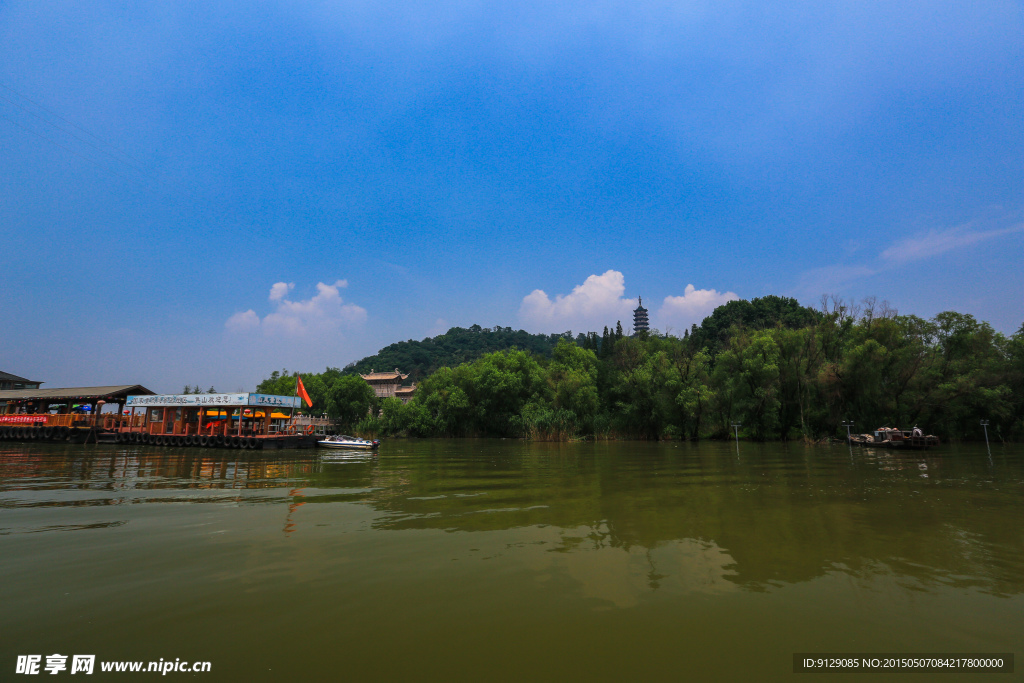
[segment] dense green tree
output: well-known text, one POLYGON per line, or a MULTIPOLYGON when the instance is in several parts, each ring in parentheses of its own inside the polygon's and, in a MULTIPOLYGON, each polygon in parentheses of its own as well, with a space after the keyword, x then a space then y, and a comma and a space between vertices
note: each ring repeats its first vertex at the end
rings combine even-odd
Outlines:
POLYGON ((357 376, 348 375, 337 378, 330 386, 327 392, 330 407, 329 414, 337 418, 342 426, 348 426, 354 424, 367 415, 376 404, 376 396, 372 387, 364 380, 357 376))
POLYGON ((713 379, 718 386, 720 428, 725 431, 734 420, 741 422, 746 432, 758 439, 774 438, 779 436, 779 410, 781 406, 780 396, 779 347, 775 342, 770 331, 762 330, 749 335, 740 336, 733 339, 730 347, 718 355, 713 379))
POLYGON ((597 388, 598 368, 598 359, 592 350, 580 348, 563 340, 554 348, 552 361, 547 368, 548 395, 552 396, 551 403, 553 410, 568 413, 559 417, 566 419, 570 416, 574 431, 591 432, 600 407, 600 399, 597 388))
POLYGON ((273 371, 269 377, 261 382, 256 388, 256 393, 262 393, 276 395, 295 396, 296 382, 295 373, 291 373, 286 369, 279 371, 273 371))
POLYGON ((671 383, 677 374, 662 339, 654 337, 643 338, 634 336, 625 338, 616 343, 611 361, 611 368, 606 400, 612 414, 612 423, 618 432, 642 438, 657 438, 665 434, 676 411, 676 385, 671 383))
POLYGON ((312 406, 307 406, 304 401, 302 405, 304 410, 308 410, 312 414, 322 414, 326 413, 334 416, 338 413, 329 396, 330 387, 322 374, 308 374, 303 377, 303 385, 308 395, 312 402, 312 406))
POLYGON ((709 414, 717 399, 717 393, 712 383, 711 370, 711 355, 703 349, 691 354, 686 354, 678 365, 680 375, 674 387, 678 389, 674 399, 679 409, 678 423, 681 435, 694 439, 699 437, 709 414))
MULTIPOLYGON (((993 434, 1000 439, 1024 438, 1024 327, 1008 338, 969 315, 944 311, 931 320, 900 314, 871 299, 856 307, 837 299, 822 302, 821 310, 806 309, 790 298, 767 297, 727 303, 680 338, 651 334, 625 335, 620 322, 598 333, 531 335, 506 328, 457 328, 432 340, 387 347, 409 353, 409 361, 429 368, 441 358, 462 359, 433 369, 419 384, 415 397, 407 405, 395 399, 377 402, 371 388, 349 368, 301 375, 317 411, 368 432, 412 436, 518 436, 537 439, 725 437, 733 422, 742 422, 742 433, 754 439, 791 438, 818 439, 842 435, 841 421, 853 420, 860 432, 886 425, 923 428, 944 438, 967 439, 980 437, 979 420, 991 420, 993 434), (487 351, 488 345, 526 339, 535 346, 487 351)), ((257 387, 260 392, 295 395, 295 373, 275 371, 257 387)))
POLYGON ((1008 372, 1009 401, 1011 410, 1010 417, 995 424, 995 433, 1002 439, 1024 436, 1024 323, 1021 327, 1007 342, 1006 349, 1008 372))
POLYGON ((379 416, 376 420, 376 431, 382 434, 417 437, 424 436, 431 436, 435 434, 435 427, 426 407, 422 403, 416 402, 403 403, 399 398, 386 398, 381 401, 379 416))
POLYGON ((531 355, 523 351, 514 350, 486 355, 470 366, 472 373, 463 387, 469 397, 470 403, 473 408, 479 433, 503 436, 515 436, 519 416, 523 407, 532 399, 545 398, 548 390, 540 365, 531 355))
POLYGON ((458 385, 468 381, 468 368, 461 366, 456 370, 446 367, 441 368, 418 386, 414 401, 424 408, 432 433, 442 436, 464 436, 473 428, 474 413, 471 409, 468 394, 458 385))

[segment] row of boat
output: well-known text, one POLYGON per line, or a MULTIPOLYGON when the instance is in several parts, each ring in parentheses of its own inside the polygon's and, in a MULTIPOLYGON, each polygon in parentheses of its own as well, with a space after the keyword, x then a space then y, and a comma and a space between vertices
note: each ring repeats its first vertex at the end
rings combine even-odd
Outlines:
POLYGON ((925 435, 921 429, 916 426, 912 429, 903 429, 882 427, 869 434, 851 434, 849 438, 851 444, 865 446, 891 448, 922 449, 940 445, 940 439, 933 435, 925 435))

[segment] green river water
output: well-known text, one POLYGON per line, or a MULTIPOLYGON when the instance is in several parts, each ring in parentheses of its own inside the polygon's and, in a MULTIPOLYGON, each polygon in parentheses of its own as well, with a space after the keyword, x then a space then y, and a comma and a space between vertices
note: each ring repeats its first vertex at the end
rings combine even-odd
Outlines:
MULTIPOLYGON (((33 680, 14 671, 18 654, 95 654, 98 660, 211 661, 210 674, 168 673, 170 680, 614 680, 791 680, 796 652, 1024 653, 1024 447, 964 445, 896 456, 886 451, 748 443, 643 443, 552 444, 497 440, 396 440, 383 443, 378 456, 301 451, 259 452, 129 446, 0 444, 0 680, 33 680)), ((799 674, 800 680, 1023 680, 1024 660, 1010 674, 799 674)), ((102 674, 93 677, 132 680, 132 674, 102 674)))

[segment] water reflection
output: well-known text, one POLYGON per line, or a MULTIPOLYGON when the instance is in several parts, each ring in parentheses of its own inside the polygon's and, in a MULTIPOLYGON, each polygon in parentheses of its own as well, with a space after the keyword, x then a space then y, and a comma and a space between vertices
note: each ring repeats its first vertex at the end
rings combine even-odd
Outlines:
MULTIPOLYGON (((93 490, 98 491, 114 491, 179 489, 245 489, 274 488, 296 478, 313 475, 321 467, 315 458, 293 459, 280 458, 238 457, 230 451, 185 449, 149 449, 141 448, 90 452, 80 447, 56 452, 51 448, 43 447, 26 451, 0 450, 0 492, 5 494, 0 500, 0 506, 10 503, 31 505, 40 504, 23 494, 9 496, 8 492, 93 490)), ((53 504, 75 504, 63 494, 50 497, 53 504)))
POLYGON ((995 469, 971 451, 937 451, 905 455, 868 448, 850 455, 845 449, 745 445, 743 459, 735 458, 733 444, 544 444, 400 441, 376 455, 303 452, 249 455, 220 450, 30 446, 0 451, 0 510, 67 508, 58 518, 6 518, 0 525, 0 534, 98 530, 123 526, 129 521, 80 519, 78 509, 146 503, 171 504, 282 505, 277 534, 296 539, 311 531, 310 518, 327 525, 339 505, 360 505, 374 513, 365 530, 379 532, 439 532, 493 538, 491 552, 477 555, 480 560, 513 555, 541 577, 553 573, 572 577, 582 594, 625 607, 651 592, 722 594, 738 589, 761 592, 842 574, 858 579, 893 574, 914 590, 974 589, 1001 596, 1024 594, 1024 551, 1018 521, 1023 511, 1021 453, 1011 453, 995 469))
POLYGON ((301 489, 294 489, 289 491, 288 495, 292 500, 288 505, 288 511, 283 530, 286 535, 294 532, 297 527, 293 519, 294 514, 297 509, 306 504, 301 489))

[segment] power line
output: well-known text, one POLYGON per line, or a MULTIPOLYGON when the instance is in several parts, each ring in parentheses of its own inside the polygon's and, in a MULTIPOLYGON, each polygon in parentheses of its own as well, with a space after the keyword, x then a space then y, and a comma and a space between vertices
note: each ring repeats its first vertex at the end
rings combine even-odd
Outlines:
POLYGON ((49 109, 45 106, 28 97, 14 89, 4 83, 0 82, 1 87, 36 106, 47 113, 88 135, 103 144, 109 147, 118 153, 138 164, 142 162, 86 129, 65 118, 59 114, 49 109))
POLYGON ((14 101, 0 95, 0 100, 7 102, 45 123, 83 143, 91 147, 97 151, 108 156, 119 163, 126 165, 154 180, 155 179, 137 165, 128 162, 84 139, 48 120, 36 113, 14 101))
POLYGON ((132 182, 128 178, 91 158, 84 155, 23 125, 0 113, 0 118, 4 119, 18 127, 59 147, 70 153, 94 164, 100 168, 128 182, 132 182))

